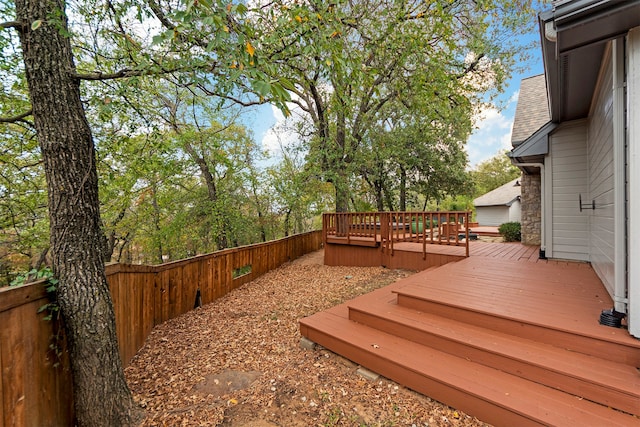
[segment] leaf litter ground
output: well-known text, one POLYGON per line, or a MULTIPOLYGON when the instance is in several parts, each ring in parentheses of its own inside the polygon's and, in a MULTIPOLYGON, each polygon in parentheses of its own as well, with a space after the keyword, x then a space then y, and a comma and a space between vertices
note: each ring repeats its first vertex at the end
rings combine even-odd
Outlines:
POLYGON ((325 349, 307 350, 300 347, 299 319, 389 284, 413 272, 367 267, 331 267, 322 265, 322 251, 317 251, 268 273, 212 303, 156 327, 126 370, 127 380, 137 402, 146 409, 147 417, 143 426, 216 426, 246 427, 299 426, 488 426, 476 419, 382 377, 374 382, 356 374, 357 365, 325 349))

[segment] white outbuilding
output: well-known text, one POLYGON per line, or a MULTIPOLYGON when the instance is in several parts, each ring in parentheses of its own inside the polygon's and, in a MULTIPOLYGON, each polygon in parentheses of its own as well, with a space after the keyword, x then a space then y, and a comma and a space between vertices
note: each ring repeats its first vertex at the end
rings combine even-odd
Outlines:
POLYGON ((521 222, 521 195, 520 178, 517 178, 473 200, 476 211, 476 220, 480 226, 499 226, 504 223, 509 222, 521 222))

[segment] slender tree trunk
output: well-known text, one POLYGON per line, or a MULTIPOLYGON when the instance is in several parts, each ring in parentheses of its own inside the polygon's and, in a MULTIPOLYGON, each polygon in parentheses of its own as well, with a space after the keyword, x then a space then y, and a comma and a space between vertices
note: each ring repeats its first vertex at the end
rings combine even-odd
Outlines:
POLYGON ((115 247, 118 241, 116 232, 115 228, 124 218, 126 214, 126 207, 120 210, 118 215, 110 225, 112 230, 109 235, 107 242, 107 249, 104 255, 104 262, 110 262, 112 258, 115 251, 115 247))
POLYGON ((41 253, 38 258, 35 264, 32 265, 32 269, 39 270, 41 269, 43 265, 46 265, 47 258, 50 247, 46 247, 41 253))
POLYGON ((158 204, 157 197, 156 185, 155 181, 151 188, 152 192, 151 195, 152 199, 153 217, 155 236, 154 240, 155 242, 156 251, 157 263, 161 264, 165 261, 163 257, 164 253, 162 242, 161 229, 161 213, 160 208, 158 204))
POLYGON ((393 196, 389 190, 388 188, 383 188, 384 197, 386 201, 387 207, 389 211, 395 211, 393 196))
POLYGON ((284 222, 284 237, 288 237, 289 236, 290 224, 291 209, 288 209, 286 212, 284 222))
POLYGON ((266 229, 264 223, 264 218, 262 213, 261 210, 258 210, 258 218, 260 233, 261 242, 266 242, 267 240, 266 233, 266 229))
MULTIPOLYGON (((123 254, 129 243, 129 239, 130 233, 127 233, 122 240, 122 243, 119 249, 118 255, 116 261, 116 262, 120 263, 123 262, 123 254)), ((130 262, 130 258, 129 256, 129 260, 130 262)))
POLYGON ((341 108, 337 111, 336 126, 336 137, 337 153, 334 170, 335 178, 334 184, 336 193, 336 212, 348 212, 349 196, 349 179, 347 170, 349 167, 349 159, 346 155, 346 117, 341 108))
POLYGON ((135 405, 125 379, 119 354, 112 301, 104 272, 103 255, 105 239, 101 229, 94 147, 91 132, 81 103, 79 81, 71 76, 75 70, 69 38, 62 36, 67 27, 64 18, 65 6, 62 1, 48 0, 16 0, 16 19, 24 25, 19 31, 34 120, 47 178, 52 260, 55 275, 59 280, 57 294, 60 307, 64 318, 72 364, 74 403, 78 426, 120 426, 133 425, 141 419, 140 409, 135 405))
MULTIPOLYGON (((197 165, 206 184, 209 199, 214 207, 214 221, 216 225, 216 235, 217 249, 220 250, 228 248, 228 239, 227 234, 228 222, 224 216, 218 211, 219 200, 216 183, 214 176, 211 169, 207 163, 204 157, 198 154, 190 142, 186 141, 184 145, 185 149, 192 159, 197 165)), ((178 132, 180 131, 176 128, 178 132)))
POLYGON ((376 176, 375 183, 375 195, 376 199, 377 209, 380 212, 384 211, 384 204, 383 193, 385 181, 384 171, 384 167, 382 161, 377 160, 376 163, 377 166, 375 176, 376 176))
POLYGON ((261 205, 260 200, 256 186, 256 181, 252 176, 251 180, 251 184, 253 196, 255 200, 256 210, 257 210, 259 227, 260 231, 261 241, 266 243, 267 239, 267 234, 266 230, 264 214, 263 214, 261 205))
POLYGON ((407 175, 406 170, 402 167, 400 167, 400 174, 399 203, 399 211, 406 211, 406 193, 407 179, 407 175))

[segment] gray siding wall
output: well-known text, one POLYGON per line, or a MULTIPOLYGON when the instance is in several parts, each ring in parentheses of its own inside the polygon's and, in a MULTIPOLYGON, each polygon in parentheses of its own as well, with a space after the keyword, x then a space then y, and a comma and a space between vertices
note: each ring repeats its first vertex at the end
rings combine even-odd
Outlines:
POLYGON ((590 211, 579 211, 579 193, 585 199, 589 200, 588 187, 587 134, 587 125, 585 121, 565 123, 550 136, 550 152, 552 156, 552 195, 551 254, 553 258, 589 261, 589 221, 590 211))
POLYGON ((615 241, 614 212, 614 170, 613 147, 613 80, 611 56, 606 55, 602 69, 598 89, 594 96, 593 104, 588 129, 588 156, 590 200, 595 200, 596 209, 591 212, 590 231, 590 260, 594 269, 612 295, 613 294, 615 273, 614 268, 615 251, 614 246, 615 241))
POLYGON ((517 200, 513 202, 513 203, 509 208, 509 221, 512 222, 521 222, 521 201, 517 200))
POLYGON ((506 222, 509 222, 509 208, 506 206, 484 206, 476 208, 476 219, 480 226, 498 226, 506 222))

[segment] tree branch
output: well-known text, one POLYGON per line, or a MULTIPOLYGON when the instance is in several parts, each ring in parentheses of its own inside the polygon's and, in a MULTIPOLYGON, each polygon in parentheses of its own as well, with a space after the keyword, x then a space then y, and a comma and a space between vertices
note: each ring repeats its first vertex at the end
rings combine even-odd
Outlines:
POLYGON ((201 71, 207 71, 211 72, 216 69, 217 64, 214 62, 204 67, 179 68, 171 69, 167 69, 163 68, 155 70, 146 69, 136 70, 127 68, 111 73, 105 73, 101 71, 82 73, 78 72, 72 73, 72 77, 82 80, 102 81, 133 77, 159 75, 164 75, 176 72, 200 70, 201 71))
POLYGON ((272 98, 264 98, 260 100, 243 100, 235 96, 210 90, 202 84, 195 85, 207 96, 214 96, 229 100, 238 105, 244 107, 248 107, 252 106, 261 105, 272 102, 272 98))
POLYGON ((485 56, 485 54, 481 53, 469 64, 465 67, 463 71, 456 76, 459 79, 463 78, 470 73, 475 72, 481 61, 485 56))
POLYGON ((0 117, 0 123, 15 123, 21 121, 25 120, 24 119, 32 114, 32 109, 28 110, 28 111, 18 115, 11 117, 0 117))
MULTIPOLYGON (((159 3, 155 0, 148 0, 148 4, 150 8, 156 17, 164 27, 170 30, 176 30, 176 25, 167 17, 159 3)), ((200 38, 194 38, 192 41, 198 46, 206 50, 208 45, 208 43, 200 38)), ((186 42, 188 41, 182 33, 178 33, 178 37, 181 41, 186 42)))
POLYGON ((21 22, 15 21, 8 21, 4 22, 0 22, 0 28, 5 29, 14 28, 18 30, 19 30, 24 26, 21 22))
POLYGON ((167 68, 155 59, 151 58, 151 62, 157 67, 153 70, 148 68, 136 69, 125 68, 111 73, 105 73, 101 71, 88 72, 84 73, 75 71, 71 73, 71 77, 81 80, 103 81, 124 78, 144 76, 153 76, 164 75, 181 72, 204 71, 212 74, 220 65, 214 60, 204 64, 194 65, 187 67, 183 67, 167 68))
POLYGON ((133 77, 154 74, 148 70, 138 70, 124 69, 113 73, 104 73, 100 71, 89 73, 73 73, 72 76, 77 79, 84 80, 91 80, 95 81, 104 80, 111 80, 123 78, 133 77))
POLYGON ((148 3, 149 6, 156 17, 164 27, 171 30, 175 29, 175 25, 167 18, 162 9, 157 1, 153 0, 149 0, 148 3))
POLYGON ((261 105, 270 102, 270 100, 265 99, 262 101, 244 101, 236 97, 229 95, 221 94, 216 95, 220 97, 231 101, 241 106, 246 107, 261 105))

